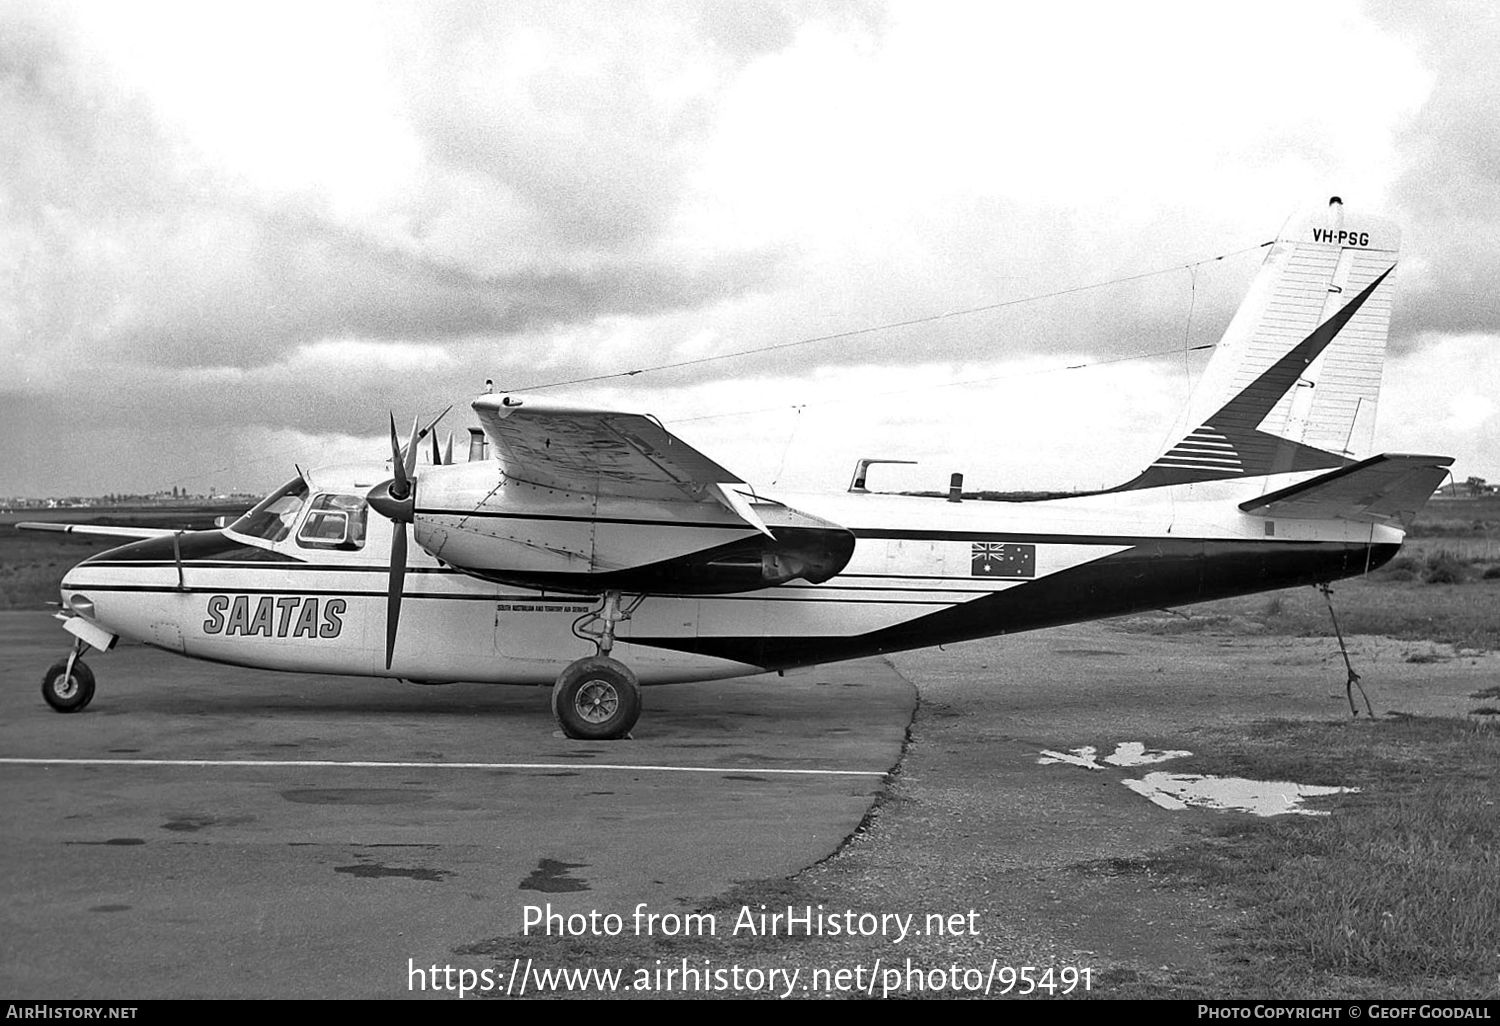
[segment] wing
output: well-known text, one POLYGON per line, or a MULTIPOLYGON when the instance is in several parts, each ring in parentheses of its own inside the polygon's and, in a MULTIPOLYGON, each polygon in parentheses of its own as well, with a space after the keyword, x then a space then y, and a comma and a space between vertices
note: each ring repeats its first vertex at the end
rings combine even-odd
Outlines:
POLYGON ((722 594, 772 587, 798 578, 820 584, 843 570, 856 546, 852 531, 739 488, 744 481, 643 415, 528 396, 495 394, 478 397, 472 404, 501 466, 486 461, 431 467, 419 475, 412 527, 417 543, 436 558, 474 576, 518 586, 589 595, 615 590, 643 593, 722 594))
POLYGON ((740 495, 722 486, 743 483, 742 479, 678 438, 648 416, 531 396, 494 394, 482 396, 472 404, 508 478, 571 493, 649 500, 698 501, 720 504, 761 532, 770 533, 740 495))
POLYGON ((49 522, 22 522, 15 525, 18 530, 42 531, 144 539, 170 536, 178 532, 174 530, 138 527, 127 527, 49 522))
POLYGON ((1241 510, 1259 515, 1304 519, 1342 519, 1407 527, 1446 476, 1453 459, 1448 457, 1404 454, 1383 454, 1240 504, 1241 510))

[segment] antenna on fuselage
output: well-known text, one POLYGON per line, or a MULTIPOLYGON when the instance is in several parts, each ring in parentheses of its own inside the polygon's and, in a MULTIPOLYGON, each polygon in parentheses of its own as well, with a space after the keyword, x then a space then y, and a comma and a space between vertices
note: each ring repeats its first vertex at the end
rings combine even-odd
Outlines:
POLYGON ((869 467, 874 464, 902 464, 915 465, 918 461, 882 458, 861 458, 857 460, 855 471, 848 489, 850 493, 862 494, 867 493, 866 480, 869 467))
POLYGON ((488 441, 482 429, 477 427, 469 427, 470 441, 468 459, 469 463, 488 459, 488 441))

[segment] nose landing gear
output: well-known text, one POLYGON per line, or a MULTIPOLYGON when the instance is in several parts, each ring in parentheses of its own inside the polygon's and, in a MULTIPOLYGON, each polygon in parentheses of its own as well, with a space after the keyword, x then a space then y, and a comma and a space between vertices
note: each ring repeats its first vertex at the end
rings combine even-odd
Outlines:
POLYGON ((81 645, 77 645, 66 659, 60 660, 48 668, 42 680, 42 693, 45 700, 55 711, 62 713, 80 712, 91 702, 95 691, 95 681, 91 669, 79 658, 81 645))

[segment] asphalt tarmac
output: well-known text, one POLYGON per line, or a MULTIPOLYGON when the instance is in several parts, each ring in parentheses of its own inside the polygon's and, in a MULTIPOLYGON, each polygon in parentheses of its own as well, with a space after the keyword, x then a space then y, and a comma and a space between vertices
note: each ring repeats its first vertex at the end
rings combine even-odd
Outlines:
POLYGON ((0 613, 0 759, 0 774, 0 993, 17 998, 408 997, 410 964, 484 968, 490 961, 454 955, 469 941, 523 932, 527 905, 558 913, 681 913, 742 880, 787 877, 826 857, 858 826, 897 760, 915 704, 915 690, 883 660, 858 661, 805 674, 646 689, 645 710, 630 742, 588 743, 565 739, 551 717, 548 689, 466 685, 422 687, 394 682, 249 671, 187 660, 136 645, 90 656, 99 691, 82 714, 56 715, 39 695, 42 671, 67 651, 67 636, 46 613, 0 613))
MULTIPOLYGON (((38 694, 43 669, 65 651, 66 634, 44 614, 0 613, 0 994, 24 998, 411 996, 411 966, 495 971, 517 956, 567 956, 566 944, 522 933, 527 905, 562 913, 667 914, 712 906, 716 899, 825 902, 831 910, 977 915, 978 929, 965 935, 853 944, 820 940, 799 957, 834 968, 899 955, 927 964, 1091 966, 1181 983, 1207 967, 1219 931, 1235 914, 1197 895, 1127 875, 1078 875, 1076 867, 1187 844, 1222 812, 1163 809, 1123 784, 1156 766, 1081 767, 1046 755, 1135 744, 1158 750, 1198 748, 1204 731, 1280 719, 1347 720, 1343 665, 1333 639, 1160 632, 1151 625, 1087 624, 745 681, 653 687, 631 742, 570 742, 555 731, 546 690, 457 684, 441 688, 227 669, 132 646, 90 657, 100 690, 84 714, 55 715, 38 694), (880 796, 885 798, 854 844, 842 846, 880 796), (125 766, 62 760, 133 760, 125 766)), ((1500 657, 1361 636, 1350 644, 1378 715, 1470 716, 1500 670, 1500 657)), ((631 957, 673 959, 683 951, 635 943, 631 957)), ((738 958, 740 943, 688 952, 738 958)))

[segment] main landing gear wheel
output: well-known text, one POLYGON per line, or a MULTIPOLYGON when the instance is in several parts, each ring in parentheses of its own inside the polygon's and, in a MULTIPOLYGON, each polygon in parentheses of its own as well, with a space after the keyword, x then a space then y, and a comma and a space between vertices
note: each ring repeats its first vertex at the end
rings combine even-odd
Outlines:
POLYGON ((62 713, 78 712, 85 708, 93 698, 95 690, 95 680, 91 670, 80 660, 72 659, 71 674, 69 670, 69 659, 62 659, 50 666, 42 680, 42 694, 47 703, 55 710, 62 713))
POLYGON ((586 740, 612 740, 625 738, 642 712, 640 686, 634 673, 622 663, 606 656, 593 656, 575 660, 559 675, 552 692, 553 711, 564 733, 570 738, 586 740))

